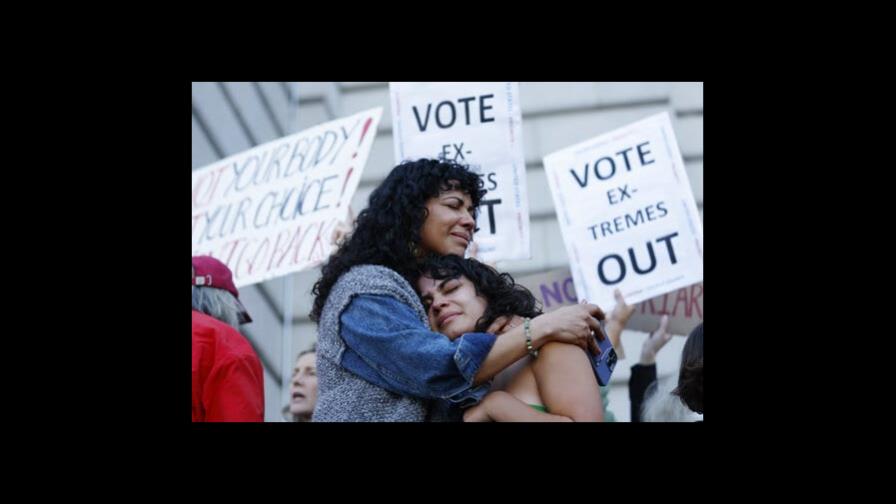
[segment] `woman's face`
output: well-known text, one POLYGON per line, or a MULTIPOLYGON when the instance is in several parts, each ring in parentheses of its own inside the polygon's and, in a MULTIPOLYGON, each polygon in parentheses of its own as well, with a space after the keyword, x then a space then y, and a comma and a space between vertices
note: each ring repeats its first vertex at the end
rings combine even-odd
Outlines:
POLYGON ((289 410, 293 415, 309 417, 313 412, 317 397, 318 380, 316 374, 316 353, 312 352, 301 355, 297 360, 290 387, 291 400, 289 410))
POLYGON ((444 279, 438 280, 425 276, 421 276, 417 284, 432 329, 447 336, 452 340, 466 333, 474 330, 476 324, 483 315, 487 306, 487 302, 485 298, 477 294, 474 285, 470 280, 463 276, 453 279, 444 279))
POLYGON ((467 247, 472 240, 475 228, 474 209, 470 196, 462 191, 458 190, 443 191, 439 196, 431 198, 425 203, 428 214, 421 231, 421 242, 420 246, 423 251, 444 255, 454 255, 463 256, 467 247))

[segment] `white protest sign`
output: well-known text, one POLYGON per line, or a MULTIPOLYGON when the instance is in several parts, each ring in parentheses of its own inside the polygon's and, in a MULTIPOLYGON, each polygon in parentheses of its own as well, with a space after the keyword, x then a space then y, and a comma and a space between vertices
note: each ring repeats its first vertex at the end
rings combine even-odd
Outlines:
POLYGON ((544 164, 570 262, 573 280, 579 300, 585 299, 603 307, 615 306, 613 290, 619 288, 628 304, 636 303, 703 281, 703 230, 693 195, 668 113, 662 113, 546 156, 544 164))
POLYGON ((194 171, 192 177, 192 255, 210 255, 224 262, 232 270, 235 286, 241 287, 316 266, 326 260, 334 249, 330 239, 337 224, 347 219, 350 201, 358 186, 382 113, 381 107, 311 127, 301 132, 266 143, 194 171))
POLYGON ((484 261, 530 259, 529 217, 518 83, 405 83, 391 82, 390 87, 392 105, 395 158, 397 162, 422 158, 439 158, 466 164, 482 176, 487 192, 481 202, 474 241, 478 244, 478 257, 484 261))

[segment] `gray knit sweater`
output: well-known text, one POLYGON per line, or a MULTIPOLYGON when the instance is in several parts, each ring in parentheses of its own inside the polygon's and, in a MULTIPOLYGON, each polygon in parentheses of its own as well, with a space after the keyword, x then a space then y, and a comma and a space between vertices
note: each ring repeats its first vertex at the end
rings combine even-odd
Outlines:
POLYGON ((368 382, 340 366, 346 346, 340 335, 340 316, 355 296, 363 294, 384 295, 392 297, 412 308, 425 328, 429 328, 428 320, 424 309, 416 293, 405 279, 389 268, 373 265, 357 265, 342 275, 334 285, 328 296, 321 314, 318 331, 317 368, 318 384, 318 397, 313 416, 314 422, 371 421, 391 421, 408 422, 461 420, 457 411, 447 411, 434 401, 398 395, 368 382))

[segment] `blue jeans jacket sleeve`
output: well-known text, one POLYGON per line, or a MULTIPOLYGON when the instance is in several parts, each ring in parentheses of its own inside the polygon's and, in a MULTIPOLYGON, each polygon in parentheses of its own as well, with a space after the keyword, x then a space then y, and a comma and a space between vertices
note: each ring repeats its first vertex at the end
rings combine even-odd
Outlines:
POLYGON ((496 340, 496 336, 488 333, 467 333, 452 341, 442 334, 430 331, 416 316, 412 308, 392 297, 379 295, 360 295, 353 300, 340 316, 341 335, 347 346, 342 363, 343 367, 366 380, 394 393, 428 399, 444 399, 461 406, 476 404, 488 392, 490 381, 474 388, 473 378, 496 340))

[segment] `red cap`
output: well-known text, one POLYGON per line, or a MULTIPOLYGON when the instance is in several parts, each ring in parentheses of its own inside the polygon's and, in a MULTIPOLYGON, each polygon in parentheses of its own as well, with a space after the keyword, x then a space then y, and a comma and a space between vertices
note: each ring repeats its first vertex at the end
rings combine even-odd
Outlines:
POLYGON ((239 294, 232 279, 232 274, 229 268, 222 262, 210 256, 192 256, 192 264, 195 275, 192 279, 192 285, 222 289, 228 291, 237 299, 237 303, 241 309, 240 318, 240 323, 247 323, 252 321, 246 309, 239 300, 239 294))

